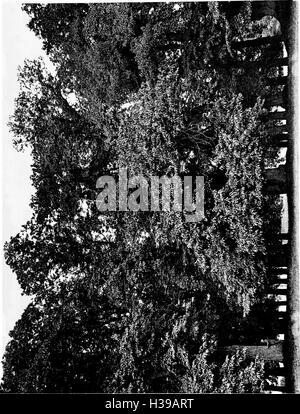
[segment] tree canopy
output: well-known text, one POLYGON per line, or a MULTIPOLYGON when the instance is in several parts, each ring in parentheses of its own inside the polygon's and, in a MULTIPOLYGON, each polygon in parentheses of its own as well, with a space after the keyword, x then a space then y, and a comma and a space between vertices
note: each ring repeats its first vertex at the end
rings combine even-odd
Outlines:
POLYGON ((32 156, 32 180, 35 190, 31 203, 33 217, 5 246, 6 261, 15 272, 24 294, 34 297, 13 330, 4 358, 3 390, 16 392, 259 392, 263 390, 264 364, 261 360, 248 361, 245 352, 239 352, 220 361, 216 346, 230 337, 238 339, 236 332, 241 320, 244 324, 265 291, 267 262, 266 235, 270 225, 277 232, 280 204, 277 197, 265 192, 265 166, 277 162, 277 150, 271 149, 267 132, 265 100, 272 93, 265 79, 273 71, 268 66, 258 69, 249 63, 281 56, 282 50, 271 51, 267 46, 238 52, 232 47, 233 41, 261 34, 262 26, 251 21, 251 2, 194 2, 190 3, 50 4, 26 4, 22 7, 30 17, 29 28, 42 39, 44 48, 55 66, 55 73, 49 73, 42 60, 26 61, 19 74, 20 90, 10 124, 17 150, 29 148, 32 156), (205 219, 196 223, 186 222, 183 212, 166 211, 98 212, 96 181, 102 175, 116 176, 123 166, 130 175, 155 176, 205 176, 205 219))

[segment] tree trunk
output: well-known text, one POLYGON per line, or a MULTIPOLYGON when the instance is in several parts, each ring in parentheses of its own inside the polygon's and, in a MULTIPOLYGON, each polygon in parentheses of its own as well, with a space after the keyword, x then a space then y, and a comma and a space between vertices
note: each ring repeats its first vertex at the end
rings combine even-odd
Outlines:
POLYGON ((274 238, 274 240, 271 240, 267 241, 268 249, 269 254, 281 254, 288 255, 289 251, 289 246, 286 242, 286 244, 282 244, 282 240, 284 239, 278 239, 274 238))
POLYGON ((283 367, 274 367, 276 368, 271 368, 266 370, 266 374, 268 375, 277 376, 283 376, 283 378, 286 374, 286 369, 283 367))
POLYGON ((288 134, 277 134, 279 135, 275 135, 271 136, 271 138, 269 144, 271 147, 286 148, 288 145, 288 134))
POLYGON ((283 393, 287 392, 287 390, 285 386, 276 385, 270 384, 266 384, 264 388, 267 391, 274 391, 283 393))
POLYGON ((282 341, 279 341, 273 345, 269 346, 265 345, 252 345, 248 346, 242 345, 233 345, 229 346, 221 347, 217 350, 222 354, 234 354, 237 350, 241 351, 246 350, 246 357, 253 359, 258 356, 265 361, 275 361, 279 362, 283 361, 283 349, 282 351, 283 346, 282 341))
POLYGON ((286 107, 286 103, 282 94, 281 92, 280 94, 272 95, 271 96, 266 98, 265 103, 265 107, 269 108, 273 106, 280 106, 285 108, 286 107))
POLYGON ((254 39, 246 40, 242 41, 232 42, 232 48, 239 50, 246 47, 257 47, 268 44, 271 45, 277 45, 283 41, 282 37, 280 36, 273 36, 269 37, 262 37, 254 39))
POLYGON ((269 78, 268 77, 266 81, 267 85, 272 86, 287 85, 287 81, 288 77, 286 76, 279 76, 277 77, 269 78))
POLYGON ((287 119, 287 115, 286 111, 280 111, 282 112, 276 111, 272 112, 269 112, 266 116, 267 119, 272 120, 285 120, 287 119))
POLYGON ((266 238, 267 243, 271 242, 272 243, 273 243, 275 239, 275 241, 287 241, 291 238, 290 237, 289 233, 272 233, 267 235, 266 238))
POLYGON ((284 132, 288 132, 288 128, 287 124, 283 124, 285 125, 280 125, 274 128, 270 128, 268 131, 269 135, 273 136, 274 135, 279 135, 283 133, 284 132))
POLYGON ((283 253, 276 253, 272 254, 269 254, 268 257, 268 262, 269 266, 282 267, 286 267, 288 262, 287 257, 288 256, 283 253))
POLYGON ((278 315, 278 318, 281 318, 286 321, 287 317, 287 312, 281 311, 277 311, 276 314, 277 317, 278 315))
POLYGON ((269 294, 280 295, 287 295, 287 288, 281 288, 271 287, 273 288, 269 288, 268 291, 269 294))
POLYGON ((287 304, 287 300, 277 300, 276 302, 276 306, 286 306, 287 304))
POLYGON ((284 269, 277 267, 273 267, 275 268, 270 268, 267 270, 267 274, 270 275, 279 275, 283 274, 287 275, 287 271, 288 272, 286 268, 284 269))
MULTIPOLYGON (((236 68, 241 68, 248 69, 264 67, 263 68, 269 67, 267 68, 276 67, 280 67, 288 65, 288 58, 284 57, 282 58, 271 59, 268 61, 261 60, 251 61, 234 61, 229 65, 236 68)), ((228 64, 225 65, 228 67, 228 64)))
POLYGON ((283 194, 287 192, 287 186, 286 175, 285 166, 281 166, 277 168, 274 168, 266 169, 265 174, 266 174, 266 178, 265 191, 270 194, 283 194))
POLYGON ((269 277, 268 282, 270 286, 275 285, 283 284, 287 284, 287 279, 282 279, 273 275, 270 275, 269 273, 269 277))

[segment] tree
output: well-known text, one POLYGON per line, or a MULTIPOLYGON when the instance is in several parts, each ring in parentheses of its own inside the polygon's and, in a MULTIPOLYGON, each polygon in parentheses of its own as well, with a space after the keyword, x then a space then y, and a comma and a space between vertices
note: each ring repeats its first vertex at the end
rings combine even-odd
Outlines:
POLYGON ((16 273, 24 293, 35 297, 14 330, 5 357, 4 389, 21 391, 210 392, 256 392, 262 389, 263 363, 259 359, 249 360, 249 352, 237 349, 233 356, 221 356, 220 348, 230 344, 241 345, 243 336, 255 319, 249 313, 264 294, 267 281, 266 267, 270 258, 266 236, 278 231, 279 204, 277 195, 266 192, 278 158, 276 147, 269 148, 268 128, 280 128, 278 118, 267 119, 263 100, 281 91, 282 86, 267 79, 279 77, 280 72, 269 64, 274 57, 281 58, 282 51, 279 47, 274 53, 263 43, 244 50, 233 42, 260 33, 262 27, 250 22, 251 8, 248 1, 239 5, 201 2, 180 4, 148 3, 61 5, 24 5, 31 19, 29 25, 43 40, 44 46, 55 66, 55 74, 47 72, 41 60, 26 62, 19 76, 21 89, 10 125, 18 149, 29 146, 33 159, 33 182, 36 192, 32 200, 33 217, 5 247, 6 261, 16 273), (103 175, 116 176, 120 167, 126 167, 130 176, 140 174, 146 179, 156 176, 205 176, 205 219, 195 223, 187 222, 183 211, 101 212, 97 210, 96 180, 103 175))
POLYGON ((137 90, 143 81, 155 80, 160 65, 168 55, 176 55, 180 72, 186 74, 204 65, 225 63, 231 55, 229 43, 231 37, 241 35, 241 24, 248 24, 251 11, 247 3, 240 9, 239 18, 233 18, 229 24, 222 2, 194 3, 176 5, 161 3, 134 3, 111 5, 96 4, 86 5, 78 5, 74 8, 66 5, 25 5, 24 9, 31 18, 29 26, 36 34, 42 37, 44 46, 58 66, 60 75, 66 84, 88 100, 87 105, 92 106, 94 102, 104 101, 112 103, 120 101, 129 93, 137 90))
POLYGON ((268 150, 268 141, 261 119, 264 112, 262 100, 253 107, 243 108, 243 97, 221 87, 218 76, 214 71, 199 71, 194 78, 181 80, 175 68, 171 69, 163 69, 158 76, 158 80, 154 87, 148 84, 143 85, 138 93, 132 96, 132 105, 120 114, 120 129, 110 143, 115 150, 119 166, 128 168, 129 174, 139 174, 149 178, 153 175, 183 174, 188 175, 205 175, 205 221, 193 225, 186 223, 182 214, 170 211, 162 214, 148 213, 143 215, 141 220, 136 223, 137 215, 127 215, 126 237, 138 246, 143 232, 149 235, 160 249, 169 244, 176 246, 179 239, 182 249, 181 261, 189 260, 196 264, 198 280, 215 286, 226 296, 230 303, 240 305, 247 314, 258 290, 264 286, 266 262, 266 254, 264 236, 264 221, 270 200, 262 191, 265 180, 265 160, 272 161, 276 155, 268 150))
POLYGON ((248 359, 245 350, 239 349, 232 355, 228 355, 220 362, 215 359, 216 345, 214 338, 205 334, 200 342, 201 344, 197 352, 192 357, 187 351, 184 346, 180 346, 176 341, 168 339, 169 347, 166 353, 164 361, 170 380, 175 386, 175 392, 190 393, 258 393, 263 391, 264 387, 264 364, 262 360, 254 356, 252 361, 248 359))
POLYGON ((10 334, 11 340, 7 347, 3 363, 4 371, 2 386, 5 392, 100 392, 105 389, 107 378, 114 374, 118 345, 118 332, 122 331, 122 309, 118 309, 104 295, 99 295, 97 289, 93 292, 88 288, 84 274, 73 272, 62 274, 49 295, 41 301, 36 300, 28 306, 10 334))
POLYGON ((32 201, 32 206, 42 220, 54 210, 60 209, 65 216, 73 218, 76 213, 79 198, 95 194, 95 183, 101 172, 105 173, 108 162, 108 155, 104 148, 105 131, 102 127, 100 131, 94 123, 83 115, 79 104, 70 104, 70 95, 62 86, 59 78, 46 71, 42 60, 31 62, 27 61, 19 74, 20 92, 16 102, 16 108, 10 123, 10 127, 15 137, 14 143, 17 149, 21 150, 26 146, 30 148, 33 160, 33 174, 32 179, 36 192, 32 201))

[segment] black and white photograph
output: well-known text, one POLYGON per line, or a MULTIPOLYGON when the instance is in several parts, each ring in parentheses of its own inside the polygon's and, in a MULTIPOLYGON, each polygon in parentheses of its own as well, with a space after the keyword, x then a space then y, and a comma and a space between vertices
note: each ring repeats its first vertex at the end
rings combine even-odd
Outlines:
POLYGON ((256 1, 31 2, 7 1, 1 3, 2 69, 1 124, 1 345, 0 394, 79 394, 104 396, 99 409, 125 409, 133 412, 151 409, 191 409, 200 395, 251 394, 300 394, 299 166, 298 43, 299 2, 290 0, 256 1))

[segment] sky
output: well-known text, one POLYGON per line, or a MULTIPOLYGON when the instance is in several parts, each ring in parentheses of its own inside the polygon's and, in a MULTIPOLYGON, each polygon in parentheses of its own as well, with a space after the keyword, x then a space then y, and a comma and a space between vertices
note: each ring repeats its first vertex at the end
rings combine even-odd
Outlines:
MULTIPOLYGON (((42 49, 42 42, 26 27, 28 20, 27 15, 21 9, 21 2, 1 2, 1 49, 2 75, 1 126, 2 130, 1 145, 1 193, 2 197, 1 204, 1 250, 3 243, 18 233, 22 225, 31 218, 32 213, 29 205, 33 189, 30 183, 31 167, 30 152, 20 153, 13 148, 12 141, 13 137, 7 126, 8 120, 14 109, 14 100, 18 94, 17 71, 18 65, 22 66, 25 59, 34 59, 40 56, 44 56, 42 49)), ((28 298, 21 295, 21 290, 15 276, 10 269, 4 262, 1 252, 1 280, 0 303, 1 336, 0 349, 1 358, 9 338, 8 334, 29 302, 28 298)), ((2 364, 0 370, 0 377, 2 377, 2 364)))

